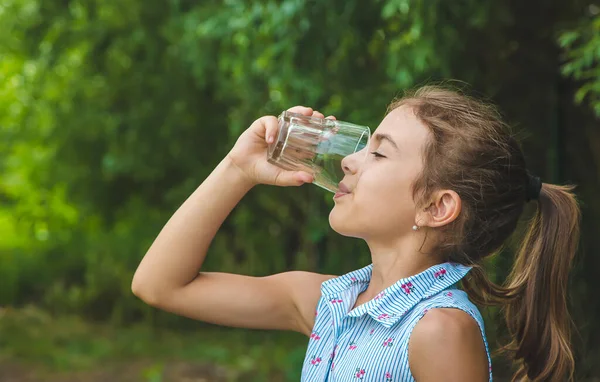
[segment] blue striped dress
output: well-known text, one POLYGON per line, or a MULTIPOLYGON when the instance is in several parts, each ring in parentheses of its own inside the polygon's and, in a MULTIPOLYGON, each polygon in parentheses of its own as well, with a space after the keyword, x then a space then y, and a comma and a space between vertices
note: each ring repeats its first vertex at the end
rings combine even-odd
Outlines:
POLYGON ((352 309, 359 294, 368 288, 372 272, 372 265, 324 282, 321 287, 322 294, 317 306, 314 329, 311 334, 303 367, 301 381, 305 382, 326 381, 346 382, 367 381, 387 382, 416 381, 410 371, 408 359, 408 344, 411 332, 420 319, 432 308, 455 308, 467 312, 479 325, 488 357, 489 369, 489 381, 492 381, 491 362, 482 316, 476 306, 470 302, 465 292, 456 288, 457 284, 472 268, 453 263, 442 263, 434 266, 418 274, 400 280, 366 303, 352 309))

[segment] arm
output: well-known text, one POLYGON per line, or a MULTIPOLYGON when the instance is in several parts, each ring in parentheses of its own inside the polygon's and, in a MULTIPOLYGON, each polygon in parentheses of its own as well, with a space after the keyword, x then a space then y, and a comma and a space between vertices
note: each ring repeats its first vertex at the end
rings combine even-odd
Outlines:
POLYGON ((437 308, 429 311, 417 324, 413 330, 409 343, 409 363, 411 371, 416 381, 423 382, 443 380, 449 382, 483 382, 489 380, 488 360, 480 330, 475 320, 466 313, 458 309, 444 308, 437 308))
MULTIPOLYGON (((309 334, 314 322, 314 309, 320 295, 320 283, 331 276, 302 272, 291 272, 265 277, 253 277, 221 273, 199 273, 211 241, 227 216, 246 193, 257 183, 282 185, 300 185, 307 181, 307 174, 279 170, 266 162, 266 139, 277 127, 277 120, 273 117, 263 117, 252 125, 240 138, 232 151, 181 206, 164 227, 142 260, 133 278, 132 287, 133 293, 149 304, 165 310, 196 319, 222 325, 267 329, 289 329, 309 334)), ((304 112, 312 113, 312 109, 304 108, 304 112)))
POLYGON ((197 277, 209 246, 217 231, 227 216, 244 195, 253 187, 226 157, 209 176, 181 206, 169 220, 159 234, 141 262, 133 278, 132 289, 136 295, 149 302, 163 300, 165 295, 192 283, 197 277))

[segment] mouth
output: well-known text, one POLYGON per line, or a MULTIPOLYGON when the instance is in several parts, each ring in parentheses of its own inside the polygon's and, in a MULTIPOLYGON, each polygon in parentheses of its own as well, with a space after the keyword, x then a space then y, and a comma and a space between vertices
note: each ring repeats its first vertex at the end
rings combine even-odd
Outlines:
POLYGON ((338 187, 338 191, 335 193, 334 198, 335 199, 337 199, 346 195, 347 195, 351 194, 351 190, 342 182, 340 182, 338 187))

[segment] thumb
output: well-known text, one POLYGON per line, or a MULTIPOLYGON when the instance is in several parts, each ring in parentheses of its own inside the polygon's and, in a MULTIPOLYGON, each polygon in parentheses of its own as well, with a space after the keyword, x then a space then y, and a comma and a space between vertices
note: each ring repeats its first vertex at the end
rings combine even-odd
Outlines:
POLYGON ((275 185, 280 186, 300 186, 306 183, 312 183, 314 180, 314 176, 304 171, 281 171, 277 176, 275 180, 275 185))

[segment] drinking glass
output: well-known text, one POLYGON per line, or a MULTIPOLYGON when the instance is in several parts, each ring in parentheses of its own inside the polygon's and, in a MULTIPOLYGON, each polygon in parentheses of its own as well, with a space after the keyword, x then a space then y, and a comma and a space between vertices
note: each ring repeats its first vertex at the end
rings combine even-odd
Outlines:
MULTIPOLYGON (((338 185, 344 176, 341 162, 345 157, 359 152, 368 146, 371 134, 369 127, 346 122, 307 116, 300 114, 285 111, 278 117, 279 127, 277 135, 273 142, 268 146, 267 161, 285 170, 309 172, 314 178, 313 183, 322 188, 334 193, 338 192, 338 185)), ((364 149, 364 153, 359 153, 360 157, 358 160, 365 160, 368 151, 364 149)))

